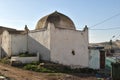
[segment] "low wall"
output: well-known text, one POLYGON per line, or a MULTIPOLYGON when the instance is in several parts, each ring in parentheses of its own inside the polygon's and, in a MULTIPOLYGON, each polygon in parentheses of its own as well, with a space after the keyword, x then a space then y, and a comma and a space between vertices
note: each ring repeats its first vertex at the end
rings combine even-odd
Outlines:
POLYGON ((114 57, 106 57, 106 65, 105 63, 106 69, 111 70, 112 66, 111 63, 116 63, 116 58, 114 57))
POLYGON ((30 63, 34 61, 39 61, 39 54, 38 52, 36 57, 11 57, 11 62, 18 61, 22 63, 30 63))
POLYGON ((98 69, 100 69, 100 51, 97 49, 90 49, 89 53, 90 51, 89 55, 90 53, 89 62, 89 68, 98 69))
POLYGON ((112 66, 112 80, 120 80, 120 63, 113 63, 111 64, 112 66))

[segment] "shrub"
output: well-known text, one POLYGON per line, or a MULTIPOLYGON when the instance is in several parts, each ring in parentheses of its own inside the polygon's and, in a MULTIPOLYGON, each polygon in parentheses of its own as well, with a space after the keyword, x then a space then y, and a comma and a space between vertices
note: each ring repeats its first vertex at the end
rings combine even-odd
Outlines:
POLYGON ((80 73, 91 74, 95 74, 96 72, 96 70, 89 68, 81 68, 71 69, 71 68, 67 66, 63 66, 58 64, 52 64, 46 63, 48 64, 44 63, 45 64, 41 66, 39 62, 31 62, 33 63, 26 64, 24 67, 24 69, 30 70, 38 72, 42 72, 55 73, 80 73))
POLYGON ((10 64, 9 58, 7 57, 6 57, 0 60, 0 62, 1 62, 5 64, 10 64))
POLYGON ((33 61, 30 63, 28 64, 35 65, 39 65, 39 61, 33 61))
POLYGON ((19 67, 19 68, 23 66, 24 64, 20 61, 12 61, 11 64, 11 66, 19 67))
POLYGON ((36 65, 28 64, 23 67, 23 68, 27 70, 29 70, 36 71, 37 67, 36 65))
POLYGON ((27 52, 23 53, 19 53, 19 57, 29 57, 38 56, 34 53, 31 53, 31 54, 27 52))
POLYGON ((30 70, 38 72, 55 72, 51 70, 44 67, 37 67, 39 66, 35 63, 37 62, 33 63, 27 64, 23 67, 23 69, 30 70))
POLYGON ((39 72, 49 72, 50 73, 55 71, 53 71, 43 67, 41 67, 37 70, 39 70, 39 72))

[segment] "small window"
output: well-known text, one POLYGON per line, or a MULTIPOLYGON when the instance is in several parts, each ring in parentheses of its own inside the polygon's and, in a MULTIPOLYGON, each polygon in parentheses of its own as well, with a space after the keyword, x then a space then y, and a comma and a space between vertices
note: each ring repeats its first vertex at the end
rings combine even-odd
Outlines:
POLYGON ((75 55, 75 51, 73 49, 72 51, 72 55, 75 55))

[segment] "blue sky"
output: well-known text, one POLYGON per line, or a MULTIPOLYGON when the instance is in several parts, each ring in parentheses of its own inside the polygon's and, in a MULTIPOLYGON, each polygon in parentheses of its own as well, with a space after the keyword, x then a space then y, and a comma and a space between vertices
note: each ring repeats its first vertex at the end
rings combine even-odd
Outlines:
POLYGON ((77 29, 83 29, 86 24, 89 28, 89 38, 90 42, 94 43, 108 41, 115 35, 116 37, 112 40, 120 39, 120 37, 118 37, 120 34, 120 15, 113 17, 111 16, 113 16, 120 13, 120 0, 0 0, 0 26, 4 26, 12 28, 21 29, 19 30, 24 29, 24 25, 26 25, 27 24, 29 29, 34 29, 37 22, 40 18, 55 11, 56 10, 70 17, 73 21, 77 29), (109 18, 112 17, 111 19, 93 27, 90 27, 105 20, 109 18), (110 29, 108 30, 91 30, 93 29, 110 29), (115 28, 117 29, 114 29, 115 28))

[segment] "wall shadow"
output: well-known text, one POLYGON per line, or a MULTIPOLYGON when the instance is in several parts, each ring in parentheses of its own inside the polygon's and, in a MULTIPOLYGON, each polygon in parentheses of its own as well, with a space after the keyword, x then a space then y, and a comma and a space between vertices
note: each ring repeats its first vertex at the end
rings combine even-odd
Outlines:
POLYGON ((50 61, 50 50, 43 45, 39 42, 34 39, 30 36, 28 34, 28 51, 31 53, 35 53, 39 52, 40 54, 41 59, 46 61, 50 61))
POLYGON ((1 49, 0 58, 4 58, 4 57, 8 56, 4 49, 1 47, 1 49))

